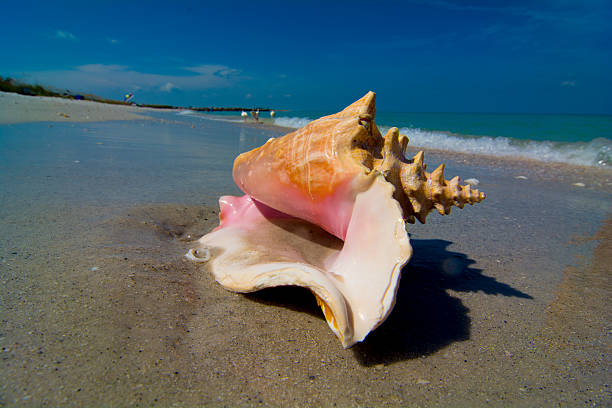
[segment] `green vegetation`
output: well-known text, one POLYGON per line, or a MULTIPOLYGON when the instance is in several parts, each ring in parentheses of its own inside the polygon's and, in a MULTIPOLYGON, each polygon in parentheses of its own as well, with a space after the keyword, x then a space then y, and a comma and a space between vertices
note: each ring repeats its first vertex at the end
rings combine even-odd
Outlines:
MULTIPOLYGON (((4 78, 0 76, 0 91, 6 92, 17 93, 22 95, 37 96, 58 97, 70 99, 77 99, 88 100, 103 103, 119 105, 136 105, 142 107, 146 107, 158 109, 185 109, 184 107, 158 104, 136 104, 129 102, 103 98, 92 94, 81 94, 73 93, 67 90, 63 92, 49 89, 37 84, 33 85, 29 84, 10 78, 4 78)), ((255 108, 233 107, 229 108, 217 107, 191 107, 189 108, 198 111, 249 111, 254 110, 265 111, 269 111, 271 108, 255 108)))
POLYGON ((41 96, 51 96, 62 97, 59 93, 47 89, 40 85, 32 85, 23 83, 10 78, 4 78, 0 77, 0 91, 16 93, 24 95, 41 96))
POLYGON ((35 85, 29 84, 10 78, 2 78, 0 75, 0 91, 7 92, 16 93, 29 96, 37 96, 58 97, 70 99, 78 99, 89 100, 104 103, 122 105, 129 105, 131 104, 123 101, 121 101, 103 98, 95 95, 87 94, 74 94, 69 91, 62 92, 49 89, 37 84, 35 85))

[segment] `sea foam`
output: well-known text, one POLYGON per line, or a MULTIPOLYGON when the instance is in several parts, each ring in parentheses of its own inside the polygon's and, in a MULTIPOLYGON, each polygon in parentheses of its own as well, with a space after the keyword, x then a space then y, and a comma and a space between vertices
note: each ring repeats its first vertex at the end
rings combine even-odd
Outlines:
MULTIPOLYGON (((466 153, 537 160, 547 162, 558 162, 570 164, 603 167, 612 167, 612 140, 605 138, 598 138, 588 142, 577 142, 569 143, 515 139, 506 137, 476 136, 469 136, 440 131, 433 131, 410 127, 399 128, 401 134, 405 134, 410 140, 410 146, 428 148, 466 153)), ((279 117, 274 120, 275 125, 299 129, 313 120, 309 118, 299 117, 279 117)), ((379 126, 380 131, 384 134, 391 127, 379 126)))
POLYGON ((298 117, 278 117, 274 119, 274 125, 285 127, 298 129, 308 124, 313 119, 298 117))
MULTIPOLYGON (((577 165, 598 166, 612 166, 612 140, 604 138, 598 138, 588 142, 579 142, 567 143, 547 141, 539 141, 515 139, 504 137, 476 136, 465 136, 444 132, 430 131, 413 128, 401 128, 399 132, 409 137, 411 146, 430 148, 466 153, 529 159, 547 162, 558 162, 577 165)), ((385 133, 389 128, 380 126, 381 132, 385 133)))

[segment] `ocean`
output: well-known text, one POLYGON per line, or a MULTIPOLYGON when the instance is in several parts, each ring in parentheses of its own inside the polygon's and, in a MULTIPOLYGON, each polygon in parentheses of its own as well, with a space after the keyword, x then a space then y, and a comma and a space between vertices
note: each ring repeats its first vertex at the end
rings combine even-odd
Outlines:
MULTIPOLYGON (((557 162, 575 165, 606 167, 612 166, 612 115, 535 114, 465 113, 428 113, 386 112, 382 111, 376 113, 376 122, 383 134, 392 126, 398 127, 401 133, 407 135, 410 140, 410 146, 460 152, 526 159, 548 162, 557 162)), ((322 111, 278 111, 272 121, 267 112, 262 112, 262 120, 284 127, 298 128, 317 118, 334 113, 322 111)), ((241 120, 238 112, 208 114, 206 115, 234 121, 241 120)))

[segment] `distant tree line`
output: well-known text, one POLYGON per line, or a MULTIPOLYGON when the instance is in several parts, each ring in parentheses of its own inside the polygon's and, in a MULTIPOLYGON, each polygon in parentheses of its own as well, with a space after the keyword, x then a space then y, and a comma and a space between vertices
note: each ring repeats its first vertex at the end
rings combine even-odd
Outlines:
POLYGON ((26 84, 11 78, 4 78, 0 76, 0 91, 16 93, 24 95, 37 96, 52 96, 61 97, 62 95, 58 93, 48 89, 40 85, 36 85, 26 84))
MULTIPOLYGON (((30 96, 35 96, 58 97, 70 99, 87 100, 104 103, 119 105, 134 105, 142 107, 146 107, 160 109, 185 109, 185 107, 159 104, 139 104, 128 102, 104 98, 90 94, 82 94, 74 93, 69 90, 62 91, 56 90, 52 90, 37 84, 34 85, 25 83, 9 77, 4 78, 0 75, 0 91, 20 94, 30 96)), ((207 111, 211 112, 218 111, 270 111, 270 108, 219 107, 188 107, 195 111, 207 111)))

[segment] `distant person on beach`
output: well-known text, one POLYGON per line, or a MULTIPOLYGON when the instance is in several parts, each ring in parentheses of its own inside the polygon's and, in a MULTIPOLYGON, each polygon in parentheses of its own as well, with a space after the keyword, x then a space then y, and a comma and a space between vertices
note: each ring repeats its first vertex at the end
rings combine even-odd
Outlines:
POLYGON ((275 117, 275 112, 276 111, 272 110, 270 112, 270 117, 273 118, 275 117))
POLYGON ((244 121, 246 122, 248 115, 245 111, 242 111, 241 114, 241 116, 243 120, 244 121))
POLYGON ((255 111, 252 111, 250 112, 253 117, 257 123, 258 121, 259 123, 259 110, 255 111))

